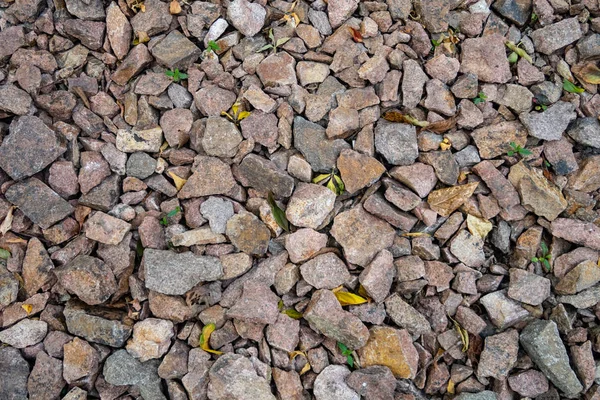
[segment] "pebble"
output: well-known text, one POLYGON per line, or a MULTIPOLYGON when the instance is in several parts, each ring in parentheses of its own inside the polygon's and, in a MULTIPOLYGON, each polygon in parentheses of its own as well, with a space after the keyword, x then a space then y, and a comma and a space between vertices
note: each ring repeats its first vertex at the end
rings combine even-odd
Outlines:
POLYGON ((300 271, 303 279, 310 285, 318 289, 333 289, 341 285, 351 278, 343 261, 333 253, 329 252, 315 257, 301 266, 300 271))
POLYGON ((315 172, 324 173, 330 173, 335 166, 338 158, 342 150, 351 148, 346 141, 340 139, 328 140, 326 134, 326 129, 317 124, 308 121, 298 115, 294 120, 293 129, 294 143, 294 147, 300 151, 315 172))
POLYGON ((551 292, 551 283, 549 279, 537 275, 520 269, 514 268, 510 270, 510 281, 507 294, 512 299, 534 306, 540 305, 544 300, 550 296, 551 292))
POLYGON ((299 183, 292 195, 285 210, 288 221, 295 226, 318 229, 328 216, 331 211, 333 210, 336 196, 331 190, 323 186, 309 183, 299 183))
POLYGON ((173 322, 155 318, 149 318, 137 323, 133 327, 133 337, 127 342, 126 350, 134 357, 138 359, 142 362, 162 357, 168 350, 171 345, 171 339, 174 335, 173 328, 173 322))
POLYGON ((417 142, 416 130, 413 125, 393 123, 383 120, 379 120, 375 128, 375 146, 377 153, 381 154, 390 164, 403 166, 413 164, 419 154, 417 142))
POLYGON ((48 328, 48 324, 44 321, 29 319, 23 319, 7 329, 0 331, 0 342, 18 349, 22 349, 40 343, 46 335, 48 328))
POLYGON ((368 367, 376 365, 380 365, 388 367, 396 378, 413 379, 417 374, 419 356, 409 333, 406 329, 396 329, 389 327, 372 327, 369 332, 369 339, 366 345, 359 350, 359 355, 362 365, 368 367))
POLYGON ((556 23, 534 30, 531 34, 531 38, 534 44, 536 50, 544 54, 550 54, 576 41, 582 37, 582 33, 577 18, 568 18, 556 23))
POLYGON ((101 260, 97 258, 85 255, 79 255, 69 263, 53 270, 60 284, 68 291, 76 295, 81 300, 90 305, 96 305, 106 302, 112 294, 116 292, 117 288, 117 282, 111 269, 101 260))
POLYGON ((254 215, 249 213, 237 214, 228 220, 226 228, 226 233, 232 243, 238 250, 251 255, 258 255, 267 253, 269 241, 271 237, 271 233, 268 227, 254 215))
POLYGON ((352 150, 346 149, 341 152, 337 162, 337 166, 340 172, 342 181, 344 182, 345 188, 349 193, 354 193, 361 189, 370 186, 378 180, 385 170, 384 166, 374 158, 357 152, 352 150))
POLYGON ((302 228, 285 237, 285 247, 288 252, 289 256, 291 262, 296 263, 304 262, 314 257, 322 249, 327 246, 328 237, 327 235, 320 233, 310 228, 302 228))
POLYGON ((548 141, 560 140, 563 134, 572 120, 576 118, 573 104, 560 101, 554 104, 542 112, 533 112, 520 114, 519 118, 528 131, 531 136, 548 141))
POLYGON ((513 329, 508 329, 507 331, 485 338, 484 348, 481 354, 480 360, 477 371, 477 375, 483 377, 492 377, 499 380, 504 379, 508 376, 513 367, 516 366, 519 347, 519 333, 513 329))
POLYGON ((316 400, 333 400, 338 399, 357 400, 361 399, 358 393, 351 389, 345 381, 351 372, 347 367, 340 365, 329 365, 319 373, 314 382, 313 391, 316 400))
POLYGON ((0 396, 7 399, 16 398, 27 398, 27 382, 29 374, 29 366, 26 360, 22 356, 18 349, 11 347, 5 347, 0 349, 0 396))

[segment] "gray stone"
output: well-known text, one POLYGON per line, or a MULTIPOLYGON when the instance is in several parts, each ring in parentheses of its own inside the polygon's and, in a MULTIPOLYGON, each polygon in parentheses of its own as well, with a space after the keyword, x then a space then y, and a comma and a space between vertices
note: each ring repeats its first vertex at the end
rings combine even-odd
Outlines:
POLYGON ((339 399, 350 400, 360 400, 360 396, 345 382, 347 377, 351 374, 350 370, 345 366, 341 365, 330 365, 323 369, 314 381, 313 392, 316 400, 335 400, 339 399))
POLYGON ((208 397, 211 400, 244 400, 248 399, 257 400, 275 400, 268 382, 262 377, 258 375, 251 361, 240 354, 229 353, 220 357, 212 366, 209 372, 208 397))
POLYGON ((239 144, 241 143, 243 139, 237 127, 231 122, 224 118, 215 116, 210 116, 206 121, 206 126, 204 135, 202 138, 202 147, 207 155, 218 157, 234 157, 237 153, 239 144))
MULTIPOLYGON (((350 145, 342 139, 328 140, 326 134, 326 129, 317 124, 310 122, 297 115, 294 119, 293 133, 294 139, 294 147, 300 151, 315 172, 326 173, 330 172, 335 167, 337 159, 343 149, 350 149, 350 145)), ((416 144, 416 134, 415 136, 415 146, 416 144)))
POLYGON ((286 216, 293 225, 300 227, 306 227, 314 229, 318 229, 325 220, 334 207, 336 196, 331 190, 323 186, 307 183, 300 183, 297 187, 288 203, 286 210, 286 216))
POLYGON ((416 130, 415 126, 407 124, 389 122, 383 119, 378 121, 375 131, 375 145, 376 151, 382 155, 390 164, 397 165, 410 165, 415 161, 419 154, 417 140, 416 130))
POLYGON ((211 196, 201 204, 200 209, 202 216, 208 220, 211 230, 215 233, 223 234, 226 230, 227 221, 234 215, 234 211, 232 203, 230 201, 217 197, 211 196))
POLYGON ((145 179, 151 176, 154 172, 156 168, 157 161, 145 152, 136 152, 129 156, 126 166, 127 170, 127 175, 135 177, 141 179, 145 179))
POLYGON ((134 129, 130 130, 121 129, 117 131, 116 148, 122 152, 131 153, 141 151, 154 153, 159 152, 163 139, 163 130, 159 127, 143 130, 138 130, 134 129))
POLYGON ((110 267, 106 265, 103 261, 97 258, 85 255, 79 255, 69 263, 54 270, 59 282, 64 289, 78 296, 81 300, 90 305, 96 305, 106 302, 117 289, 117 282, 110 267))
POLYGON ((597 118, 591 117, 586 118, 580 118, 575 121, 572 126, 569 127, 567 134, 574 140, 582 145, 596 148, 600 148, 600 124, 597 118))
POLYGON ((420 101, 423 94, 423 89, 424 85, 429 79, 417 61, 409 59, 403 62, 403 67, 404 71, 402 83, 402 101, 405 108, 411 109, 416 107, 420 101))
POLYGON ((34 223, 38 225, 43 229, 48 228, 72 213, 74 209, 72 206, 42 182, 36 178, 31 177, 25 181, 15 183, 5 193, 6 199, 15 205, 34 223))
POLYGON ((9 328, 0 331, 0 342, 13 347, 20 349, 31 346, 41 342, 46 335, 48 328, 48 324, 44 321, 28 319, 24 319, 9 328))
POLYGON ((484 296, 480 299, 480 303, 484 306, 493 324, 500 329, 504 329, 526 320, 529 318, 529 313, 526 309, 522 307, 520 303, 507 297, 505 291, 495 291, 484 296))
POLYGON ((531 33, 530 36, 535 46, 536 51, 549 55, 558 50, 576 41, 582 37, 582 33, 577 17, 566 19, 561 21, 536 30, 531 33))
POLYGON ((161 380, 157 372, 159 360, 151 360, 143 363, 133 357, 125 350, 118 350, 106 359, 103 370, 104 379, 110 384, 119 386, 130 385, 135 385, 139 390, 141 395, 144 400, 167 400, 161 391, 161 380))
POLYGON ((186 70, 201 56, 201 50, 181 33, 177 30, 173 30, 163 39, 154 45, 151 50, 151 53, 159 64, 163 65, 171 69, 179 69, 186 70))
POLYGON ((13 180, 19 180, 32 175, 42 170, 65 152, 67 148, 65 140, 60 138, 56 133, 46 126, 42 120, 34 116, 23 116, 13 121, 9 127, 9 135, 5 137, 0 148, 0 166, 13 180))
MULTIPOLYGON (((576 118, 575 107, 572 103, 559 101, 542 112, 533 112, 520 114, 519 118, 528 131, 530 135, 539 139, 548 140, 560 140, 569 123, 576 118)), ((596 139, 598 146, 600 148, 600 139, 596 139)), ((574 130, 572 127, 568 133, 574 130)), ((584 120, 580 119, 578 122, 584 120)), ((596 125, 598 126, 597 120, 596 125)), ((600 125, 598 129, 600 130, 600 125)))
POLYGON ((104 6, 102 0, 93 0, 89 1, 79 0, 65 0, 66 6, 69 13, 78 18, 86 20, 103 20, 105 16, 104 6))
POLYGON ((472 393, 464 392, 455 397, 455 400, 497 400, 497 398, 496 393, 495 393, 491 391, 481 391, 483 392, 476 393, 472 393))
POLYGON ((70 300, 65 307, 63 312, 68 331, 71 334, 83 337, 88 341, 105 345, 117 348, 124 346, 132 331, 132 327, 121 322, 126 316, 123 312, 101 307, 90 307, 79 301, 75 300, 70 300))
POLYGON ((177 253, 167 250, 144 249, 144 267, 146 288, 168 295, 182 295, 192 288, 200 282, 213 281, 219 279, 223 273, 222 265, 218 258, 209 256, 198 256, 191 252, 181 253, 177 253))
POLYGON ((583 388, 576 375, 569 365, 569 358, 565 347, 560 337, 556 323, 554 321, 542 320, 537 320, 530 323, 521 333, 520 342, 531 359, 553 384, 569 397, 577 395, 583 388))
POLYGON ((248 154, 240 164, 238 171, 248 185, 260 191, 266 192, 271 191, 277 197, 290 197, 294 188, 294 180, 285 172, 279 169, 274 162, 263 158, 255 154, 248 154))
POLYGON ((265 19, 267 13, 263 6, 258 3, 251 3, 246 0, 234 0, 229 5, 227 9, 227 16, 236 29, 245 36, 251 37, 257 34, 262 29, 265 19))
POLYGON ((29 372, 29 366, 27 362, 21 355, 19 350, 11 347, 0 348, 0 398, 8 400, 22 400, 27 399, 27 383, 29 372))
POLYGON ((397 294, 394 294, 385 301, 386 311, 387 313, 395 324, 402 328, 406 328, 412 335, 419 335, 431 332, 431 328, 430 324, 422 314, 406 302, 397 294))

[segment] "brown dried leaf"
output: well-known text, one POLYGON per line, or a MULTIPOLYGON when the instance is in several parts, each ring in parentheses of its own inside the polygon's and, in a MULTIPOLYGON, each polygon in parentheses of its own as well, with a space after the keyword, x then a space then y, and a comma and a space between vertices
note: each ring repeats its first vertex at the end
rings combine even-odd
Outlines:
POLYGON ((76 221, 80 224, 80 230, 86 218, 90 213, 91 212, 91 208, 82 205, 78 205, 75 210, 75 217, 76 221))
POLYGON ((10 207, 6 216, 4 220, 0 226, 0 234, 4 235, 10 230, 12 226, 13 216, 13 212, 15 208, 13 205, 12 207, 10 207))
POLYGON ((173 0, 170 2, 169 9, 169 13, 175 15, 181 13, 182 9, 181 6, 177 0, 173 0))
POLYGON ((436 190, 430 193, 427 199, 427 201, 431 209, 435 211, 442 216, 447 217, 453 212, 466 202, 466 201, 473 193, 478 186, 478 182, 473 182, 473 183, 436 190))
POLYGON ((427 125, 424 129, 425 130, 440 134, 445 132, 455 127, 456 125, 456 117, 452 117, 447 119, 431 123, 427 125))
POLYGON ((577 78, 589 84, 600 84, 600 69, 593 63, 588 63, 584 64, 578 64, 570 68, 577 78))
POLYGON ((384 113, 382 117, 386 120, 391 122, 402 123, 406 123, 414 125, 423 128, 429 127, 430 123, 426 121, 421 121, 409 115, 403 114, 399 111, 395 110, 391 110, 384 113))
POLYGON ((362 35, 359 30, 357 30, 351 27, 349 27, 353 40, 358 43, 362 43, 363 42, 363 38, 362 35))

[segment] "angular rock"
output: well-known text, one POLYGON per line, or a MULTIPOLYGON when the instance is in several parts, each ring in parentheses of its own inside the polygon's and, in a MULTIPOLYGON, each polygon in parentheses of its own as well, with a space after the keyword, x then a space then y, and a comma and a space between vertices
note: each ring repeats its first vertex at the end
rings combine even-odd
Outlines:
POLYGON ((507 294, 512 299, 534 306, 540 305, 544 300, 550 296, 551 290, 551 283, 549 279, 533 274, 521 269, 514 268, 510 270, 510 282, 507 294))
POLYGON ((364 270, 359 277, 359 281, 364 289, 371 298, 378 303, 383 302, 389 293, 395 273, 392 254, 386 250, 382 250, 364 270))
POLYGON ((337 162, 337 166, 339 170, 346 189, 349 193, 353 193, 376 182, 385 171, 385 167, 378 161, 374 158, 349 149, 346 149, 341 152, 337 162))
POLYGON ((303 264, 300 268, 301 275, 306 282, 317 289, 333 289, 341 285, 349 279, 350 279, 350 275, 343 261, 337 257, 334 253, 329 252, 318 256, 303 264))
POLYGON ((104 244, 115 245, 120 243, 131 228, 130 224, 118 218, 116 218, 102 212, 98 211, 86 221, 85 225, 86 237, 104 244))
POLYGON ((582 33, 577 18, 569 18, 536 30, 531 33, 531 38, 537 51, 548 55, 576 41, 582 37, 582 33))
POLYGON ((215 85, 211 85, 202 88, 194 94, 194 101, 196 106, 201 113, 207 116, 220 116, 223 111, 227 112, 236 101, 236 95, 232 92, 215 85))
POLYGON ((481 354, 478 366, 477 375, 483 377, 492 377, 496 379, 505 379, 515 365, 517 361, 519 346, 519 334, 515 329, 510 329, 506 331, 495 335, 486 337, 485 340, 484 348, 481 354))
POLYGON ((271 191, 277 197, 288 197, 292 194, 294 186, 294 180, 286 173, 280 170, 273 162, 254 154, 250 154, 243 159, 239 166, 239 173, 248 184, 256 189, 264 192, 271 191))
POLYGON ((309 228, 302 228, 286 236, 285 247, 288 252, 289 256, 291 262, 296 263, 304 262, 310 259, 327 245, 328 236, 309 228))
MULTIPOLYGON (((342 150, 350 148, 349 144, 342 139, 328 140, 324 128, 297 115, 294 119, 293 133, 294 139, 294 147, 300 151, 315 172, 328 173, 335 167, 337 160, 342 150)), ((415 146, 416 144, 416 135, 415 137, 415 146)))
POLYGON ((205 133, 202 139, 202 147, 208 156, 223 157, 233 157, 236 155, 239 145, 243 140, 242 136, 236 126, 225 118, 212 116, 207 119, 205 133))
POLYGON ((507 297, 505 291, 495 291, 484 296, 480 299, 480 303, 484 306, 493 324, 500 329, 505 329, 529 318, 529 312, 517 302, 507 297))
POLYGON ((401 87, 402 91, 402 103, 408 110, 416 107, 420 101, 423 94, 423 90, 424 84, 428 81, 428 77, 423 71, 420 65, 417 61, 409 59, 403 62, 403 67, 404 73, 401 87))
POLYGON ((479 38, 466 39, 462 44, 461 63, 460 72, 465 73, 472 73, 476 75, 480 81, 491 83, 506 83, 512 76, 506 54, 506 49, 504 43, 505 39, 499 35, 494 34, 479 38))
POLYGON ((233 245, 241 251, 251 255, 259 255, 267 252, 269 242, 271 238, 271 233, 268 227, 259 219, 251 213, 244 213, 235 215, 228 220, 226 229, 226 233, 233 245))
POLYGON ((29 366, 26 360, 22 358, 20 351, 12 347, 4 347, 0 349, 0 398, 14 400, 27 398, 27 382, 29 374, 29 366))
POLYGON ((163 139, 163 130, 159 127, 149 129, 141 130, 134 129, 130 130, 121 129, 117 131, 116 147, 119 150, 126 153, 132 153, 141 151, 144 152, 159 152, 163 139))
POLYGON ((155 318, 148 318, 135 324, 133 328, 133 337, 127 342, 126 350, 134 357, 143 362, 153 359, 162 357, 168 350, 171 344, 171 339, 174 335, 173 326, 173 322, 155 318))
POLYGON ((286 218, 294 225, 300 227, 305 227, 314 229, 318 229, 328 216, 333 209, 336 196, 331 190, 323 186, 309 183, 300 183, 297 187, 289 201, 286 210, 286 218))
POLYGON ((263 84, 267 87, 274 86, 293 85, 297 83, 297 79, 295 69, 296 62, 292 56, 285 52, 280 52, 267 56, 256 68, 256 72, 263 84))
MULTIPOLYGON (((542 112, 532 112, 519 115, 519 119, 527 129, 530 135, 539 139, 552 141, 561 139, 570 122, 576 118, 575 107, 572 103, 559 101, 542 112)), ((569 131, 570 133, 573 129, 572 127, 569 131)), ((577 121, 583 121, 581 119, 577 121)))
POLYGON ((431 328, 430 324, 424 316, 414 308, 403 300, 398 294, 394 294, 388 298, 385 303, 387 313, 395 324, 402 328, 406 328, 412 335, 419 335, 431 332, 431 328))
POLYGON ((124 346, 126 341, 131 334, 132 327, 120 321, 125 319, 123 314, 117 311, 96 307, 91 308, 83 303, 75 300, 70 300, 67 304, 63 312, 69 333, 85 338, 88 341, 105 345, 117 348, 124 346))
POLYGON ((341 365, 329 365, 319 373, 314 382, 313 389, 313 393, 316 400, 333 400, 337 398, 348 400, 359 400, 361 396, 349 387, 345 381, 350 374, 350 370, 346 367, 341 365))
POLYGON ((121 386, 126 385, 134 385, 138 388, 141 395, 145 400, 167 400, 161 391, 161 380, 157 373, 158 362, 153 360, 143 363, 133 357, 125 350, 118 350, 110 355, 105 362, 103 370, 103 375, 107 382, 113 385, 121 386))
POLYGON ((190 252, 180 253, 176 253, 166 250, 144 249, 144 267, 146 288, 168 295, 182 295, 201 282, 213 281, 219 279, 223 273, 222 265, 218 258, 209 256, 198 256, 190 252))
POLYGON ((396 378, 413 379, 416 375, 418 367, 418 354, 410 335, 406 329, 399 330, 389 327, 372 327, 369 332, 369 339, 366 345, 358 351, 361 362, 361 366, 367 367, 375 365, 383 365, 389 368, 396 378))
POLYGON ((225 194, 234 188, 236 183, 234 179, 229 166, 215 157, 198 156, 196 159, 196 165, 194 173, 190 176, 185 184, 178 193, 178 198, 183 199, 214 195, 225 194))
POLYGON ((245 36, 251 37, 257 34, 262 28, 264 24, 266 15, 266 11, 263 6, 257 3, 251 3, 246 0, 234 0, 229 5, 227 9, 227 16, 236 29, 245 36))
POLYGON ((0 111, 4 111, 16 115, 24 115, 28 113, 32 104, 32 100, 28 93, 11 84, 0 86, 0 111))
POLYGON ((208 398, 212 400, 243 400, 251 396, 252 399, 259 400, 275 400, 275 396, 271 392, 268 382, 262 377, 257 374, 250 360, 239 354, 228 353, 219 358, 211 367, 209 373, 208 398))
POLYGON ((124 59, 129 52, 130 44, 132 41, 132 28, 127 18, 120 9, 117 3, 113 2, 106 8, 106 29, 109 42, 116 57, 120 60, 124 59))
POLYGON ((579 118, 568 128, 567 134, 574 140, 582 145, 596 148, 600 148, 600 124, 596 118, 590 117, 586 118, 579 118))
POLYGON ((178 31, 174 30, 169 33, 165 38, 161 40, 152 47, 151 52, 152 56, 155 58, 156 62, 170 69, 179 69, 186 70, 201 56, 201 51, 197 46, 178 31))
POLYGON ((581 291, 590 288, 600 281, 600 268, 594 260, 588 260, 579 264, 565 275, 558 283, 555 287, 555 289, 558 293, 567 295, 579 293, 581 291))
POLYGON ((378 153, 384 156, 390 164, 403 166, 410 165, 415 161, 419 154, 416 133, 416 129, 413 125, 396 123, 389 122, 385 120, 379 120, 375 128, 375 147, 378 153))
POLYGON ((550 226, 550 232, 555 236, 580 245, 596 250, 600 250, 600 228, 591 223, 587 223, 583 221, 565 218, 556 218, 550 226))
POLYGON ((479 151, 479 155, 484 159, 491 159, 507 153, 511 148, 509 143, 513 142, 517 145, 524 147, 526 143, 527 132, 519 122, 513 121, 507 121, 494 125, 490 125, 474 130, 471 135, 479 151))
POLYGON ((31 346, 41 342, 46 335, 48 328, 48 324, 44 321, 28 319, 24 319, 9 328, 0 331, 0 342, 13 347, 20 349, 31 346))
POLYGON ((466 265, 472 267, 480 267, 485 261, 485 255, 483 249, 483 241, 480 237, 473 235, 466 230, 462 230, 450 243, 450 250, 454 256, 455 256, 466 265))
POLYGON ((96 305, 106 302, 109 298, 117 289, 117 282, 112 271, 104 262, 97 258, 85 255, 79 255, 69 263, 61 267, 54 270, 59 282, 67 291, 76 295, 83 301, 90 305, 96 305))
POLYGON ((63 372, 62 374, 65 380, 69 384, 84 377, 92 375, 98 371, 99 361, 99 354, 89 343, 76 337, 71 342, 64 344, 64 353, 63 372))
MULTIPOLYGON (((138 44, 131 50, 123 61, 111 76, 111 79, 119 85, 125 85, 130 79, 144 70, 153 60, 153 58, 147 48, 144 44, 138 44)), ((146 13, 139 13, 136 15, 143 15, 146 13)))
POLYGON ((37 355, 35 364, 29 376, 27 387, 29 394, 29 399, 34 400, 40 400, 50 398, 58 398, 65 384, 62 374, 62 362, 58 359, 48 356, 44 351, 40 351, 37 355))

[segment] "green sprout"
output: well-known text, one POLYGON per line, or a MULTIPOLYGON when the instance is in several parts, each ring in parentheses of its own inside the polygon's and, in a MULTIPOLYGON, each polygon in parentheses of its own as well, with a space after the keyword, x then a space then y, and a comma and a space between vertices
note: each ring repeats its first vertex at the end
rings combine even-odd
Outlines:
POLYGON ((348 365, 351 367, 349 368, 354 368, 354 363, 353 350, 349 349, 346 345, 340 342, 337 343, 337 344, 343 356, 346 356, 348 365))
POLYGON ((160 223, 161 225, 166 226, 168 225, 168 218, 170 218, 176 215, 181 211, 181 207, 177 206, 177 207, 168 213, 167 214, 165 217, 164 215, 160 221, 160 223))
POLYGON ((316 184, 325 184, 331 191, 337 195, 341 195, 345 190, 345 186, 341 178, 335 172, 333 169, 332 172, 328 174, 320 174, 311 181, 316 184))
POLYGON ((550 272, 551 270, 550 259, 551 261, 551 255, 548 248, 546 244, 542 241, 540 244, 541 256, 539 257, 534 257, 530 260, 533 262, 541 262, 546 272, 550 272))
POLYGON ((207 48, 211 50, 216 53, 216 52, 220 51, 220 45, 213 40, 209 40, 208 43, 207 48))
POLYGON ((179 69, 176 69, 172 70, 168 70, 164 72, 167 76, 172 78, 173 82, 177 83, 178 82, 180 81, 188 78, 188 74, 179 71, 179 69))
POLYGON ((509 144, 511 148, 512 149, 507 152, 507 155, 512 157, 516 154, 518 154, 523 157, 526 156, 530 155, 533 153, 531 151, 519 145, 518 145, 514 142, 510 142, 509 144))
POLYGON ((266 50, 272 49, 274 55, 276 52, 278 47, 284 44, 291 39, 288 37, 280 38, 276 40, 275 39, 272 27, 270 30, 269 28, 268 36, 271 42, 271 43, 266 45, 262 47, 255 52, 259 53, 262 52, 266 50))
POLYGON ((487 97, 484 92, 479 92, 477 97, 473 99, 473 103, 476 105, 482 103, 484 103, 487 99, 487 97))

